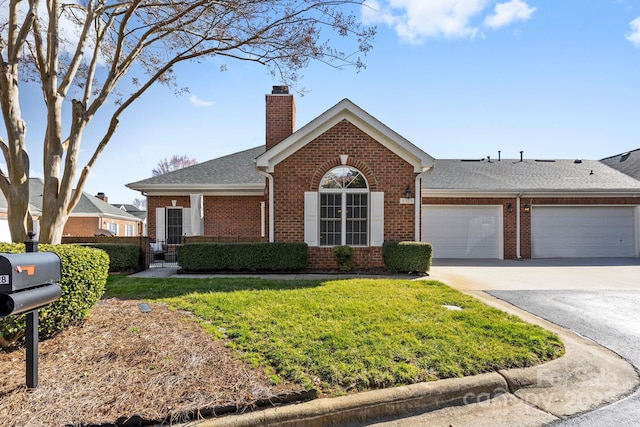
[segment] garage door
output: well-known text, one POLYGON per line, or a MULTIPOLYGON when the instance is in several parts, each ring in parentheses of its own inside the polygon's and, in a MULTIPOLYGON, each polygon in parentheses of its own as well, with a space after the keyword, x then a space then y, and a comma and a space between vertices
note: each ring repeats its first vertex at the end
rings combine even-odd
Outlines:
POLYGON ((551 206, 537 207, 533 206, 531 210, 532 256, 536 258, 579 258, 602 257, 635 257, 635 222, 634 207, 611 207, 573 206, 569 207, 551 206))
POLYGON ((434 258, 485 258, 499 259, 503 258, 502 231, 502 206, 442 206, 424 205, 422 212, 423 221, 422 232, 422 241, 431 243, 434 251, 434 258))

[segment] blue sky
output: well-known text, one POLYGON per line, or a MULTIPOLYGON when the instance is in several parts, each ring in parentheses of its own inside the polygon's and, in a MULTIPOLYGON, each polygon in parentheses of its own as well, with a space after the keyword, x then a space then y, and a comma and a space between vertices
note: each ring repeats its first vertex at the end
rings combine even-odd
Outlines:
MULTIPOLYGON (((346 97, 437 159, 497 157, 499 149, 503 158, 517 158, 522 149, 526 158, 598 159, 640 147, 640 2, 627 0, 499 0, 371 0, 362 19, 379 27, 374 49, 364 58, 367 68, 357 73, 352 69, 337 70, 317 63, 304 70, 300 85, 310 92, 303 96, 296 95, 297 127, 302 126, 346 97)), ((179 83, 190 88, 190 93, 176 97, 168 88, 156 86, 122 116, 119 128, 94 169, 85 189, 88 193, 106 192, 111 203, 130 203, 141 194, 127 189, 124 184, 147 178, 159 159, 182 153, 202 161, 264 144, 264 97, 278 82, 257 64, 227 62, 228 71, 220 72, 220 63, 214 60, 177 68, 179 83)), ((29 130, 32 175, 41 174, 41 142, 36 136, 43 121, 24 108, 29 130)), ((104 123, 98 120, 85 134, 85 144, 96 138, 104 123)), ((39 96, 36 88, 23 91, 22 97, 39 96)), ((87 148, 80 157, 83 165, 90 154, 87 148)))

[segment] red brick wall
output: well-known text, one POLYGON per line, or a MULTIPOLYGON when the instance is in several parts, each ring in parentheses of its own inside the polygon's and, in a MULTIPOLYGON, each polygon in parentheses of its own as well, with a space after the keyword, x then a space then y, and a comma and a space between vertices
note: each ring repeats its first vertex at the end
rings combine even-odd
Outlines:
MULTIPOLYGON (((526 198, 522 197, 520 203, 520 257, 527 259, 531 259, 531 211, 525 212, 525 205, 533 206, 538 205, 640 205, 640 199, 627 197, 597 198, 580 198, 574 197, 554 198, 550 197, 542 198, 526 198)), ((517 215, 516 210, 517 202, 516 198, 458 198, 436 197, 427 197, 422 199, 422 203, 426 205, 503 205, 503 227, 504 259, 515 259, 517 254, 517 215), (508 212, 507 205, 511 203, 514 211, 508 212)))
POLYGON ((97 228, 102 228, 99 222, 101 218, 95 217, 70 217, 67 221, 64 227, 63 232, 63 236, 94 236, 97 228))
MULTIPOLYGON (((382 251, 382 247, 353 247, 353 266, 357 269, 373 269, 384 268, 383 256, 382 251)), ((332 251, 332 247, 309 247, 310 269, 315 270, 327 270, 334 271, 339 269, 339 266, 332 251)))
POLYGON ((65 225, 63 232, 63 236, 88 237, 94 236, 96 229, 100 228, 104 229, 108 229, 106 223, 116 223, 118 226, 118 236, 125 236, 125 225, 132 225, 133 227, 134 236, 139 236, 139 222, 108 218, 88 217, 70 217, 65 225))
MULTIPOLYGON (((220 238, 246 238, 260 240, 261 230, 261 203, 267 199, 263 196, 204 196, 204 236, 220 238)), ((190 208, 190 196, 148 196, 148 235, 154 239, 156 235, 156 207, 172 207, 172 200, 176 200, 176 207, 190 208)))
MULTIPOLYGON (((347 164, 361 170, 368 182, 370 191, 381 191, 385 193, 385 204, 384 208, 385 220, 385 240, 414 240, 414 204, 402 205, 398 202, 404 195, 405 188, 408 184, 415 194, 415 174, 412 166, 346 120, 339 123, 276 166, 273 174, 274 180, 275 241, 304 241, 304 191, 318 191, 321 178, 329 170, 341 164, 340 155, 349 155, 347 164)), ((382 265, 382 255, 381 248, 354 248, 359 255, 354 255, 354 265, 358 268, 374 268, 382 265)), ((311 251, 311 268, 328 268, 329 264, 334 265, 333 255, 328 248, 318 248, 311 251)))

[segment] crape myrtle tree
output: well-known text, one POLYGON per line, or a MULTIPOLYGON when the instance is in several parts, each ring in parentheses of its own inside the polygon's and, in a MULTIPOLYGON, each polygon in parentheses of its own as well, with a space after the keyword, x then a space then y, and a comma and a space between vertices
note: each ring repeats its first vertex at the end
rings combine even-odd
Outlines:
POLYGON ((0 187, 8 202, 8 219, 12 240, 18 242, 26 240, 31 220, 29 208, 29 156, 26 149, 28 124, 23 117, 19 89, 26 84, 37 84, 41 90, 46 122, 42 144, 44 177, 43 199, 39 241, 47 243, 59 243, 64 225, 79 199, 89 173, 115 132, 122 113, 155 83, 165 84, 180 93, 173 67, 183 62, 203 60, 208 57, 255 62, 263 65, 283 83, 294 85, 301 69, 314 59, 334 67, 352 66, 358 69, 363 66, 359 56, 371 50, 375 28, 363 26, 355 16, 365 0, 245 0, 229 1, 199 0, 66 0, 0 0, 0 52, 1 56, 0 99, 6 134, 0 134, 0 146, 6 165, 0 168, 0 187), (107 110, 109 116, 99 137, 86 143, 81 149, 91 154, 86 164, 79 164, 79 154, 83 140, 83 132, 98 112, 107 110))

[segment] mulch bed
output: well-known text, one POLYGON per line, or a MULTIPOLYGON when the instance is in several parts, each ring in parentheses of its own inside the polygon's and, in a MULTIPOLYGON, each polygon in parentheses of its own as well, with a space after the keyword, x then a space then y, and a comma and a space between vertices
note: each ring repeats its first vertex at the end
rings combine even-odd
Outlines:
POLYGON ((211 414, 243 411, 278 403, 313 398, 313 392, 305 392, 300 386, 289 384, 273 386, 261 369, 251 368, 221 342, 213 340, 188 314, 172 311, 163 305, 153 304, 151 313, 143 313, 137 305, 141 301, 109 299, 98 302, 82 325, 70 327, 53 338, 39 342, 39 386, 31 391, 25 384, 25 352, 23 348, 10 351, 0 351, 0 372, 5 373, 0 380, 0 424, 7 427, 30 426, 138 425, 162 422, 166 424, 181 422, 211 414))

